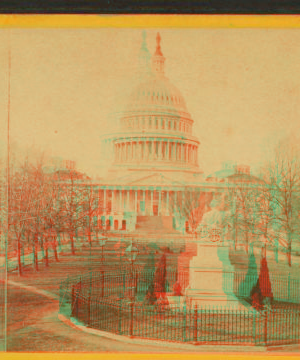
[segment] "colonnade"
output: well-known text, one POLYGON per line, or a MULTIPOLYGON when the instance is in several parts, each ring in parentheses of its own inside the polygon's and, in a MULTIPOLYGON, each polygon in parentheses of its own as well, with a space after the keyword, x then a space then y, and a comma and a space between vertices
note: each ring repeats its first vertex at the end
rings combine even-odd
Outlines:
POLYGON ((159 130, 163 130, 185 132, 183 133, 192 134, 192 120, 180 119, 173 117, 168 116, 164 117, 152 116, 146 117, 148 116, 136 116, 134 117, 128 117, 121 119, 122 127, 128 129, 136 129, 159 130))
POLYGON ((150 215, 148 216, 162 215, 166 216, 170 215, 170 204, 172 208, 176 205, 179 208, 185 206, 185 191, 174 191, 166 189, 160 189, 156 190, 152 188, 144 189, 124 189, 118 188, 116 189, 101 189, 99 194, 101 206, 104 214, 128 212, 136 213, 138 215, 150 215))
POLYGON ((123 163, 124 162, 129 162, 139 160, 149 161, 154 160, 170 161, 175 162, 183 162, 188 164, 197 165, 198 163, 198 156, 197 145, 191 144, 178 140, 178 141, 162 139, 142 139, 138 140, 122 141, 114 143, 115 162, 123 163))

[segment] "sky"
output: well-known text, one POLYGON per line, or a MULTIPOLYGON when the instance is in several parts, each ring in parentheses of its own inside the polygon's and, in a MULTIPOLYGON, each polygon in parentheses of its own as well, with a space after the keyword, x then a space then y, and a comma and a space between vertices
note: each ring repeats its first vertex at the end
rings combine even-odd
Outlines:
MULTIPOLYGON (((152 54, 155 49, 155 38, 158 30, 161 35, 161 49, 166 58, 165 74, 181 92, 194 122, 193 133, 201 143, 198 156, 204 173, 208 174, 220 168, 224 161, 234 161, 241 164, 249 164, 252 168, 267 158, 278 141, 291 135, 299 136, 300 92, 300 31, 296 29, 146 29, 148 49, 152 54)), ((0 115, 2 120, 7 118, 8 51, 9 41, 11 49, 10 142, 24 153, 31 147, 70 160, 76 160, 79 169, 93 176, 102 176, 106 168, 105 153, 101 152, 100 138, 104 133, 114 131, 117 124, 110 120, 110 112, 122 109, 136 81, 136 70, 143 29, 28 29, 0 30, 0 94, 0 115)))

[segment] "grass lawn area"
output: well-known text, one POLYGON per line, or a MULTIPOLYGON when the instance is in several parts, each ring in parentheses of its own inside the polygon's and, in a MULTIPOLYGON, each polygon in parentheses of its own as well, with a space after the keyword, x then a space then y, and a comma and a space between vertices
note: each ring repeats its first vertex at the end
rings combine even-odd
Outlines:
POLYGON ((46 290, 55 294, 59 294, 59 288, 60 282, 70 276, 75 276, 92 271, 99 271, 101 268, 101 262, 98 256, 70 255, 63 256, 60 256, 58 263, 53 260, 49 263, 49 267, 46 267, 44 263, 39 263, 39 271, 35 271, 32 267, 25 267, 22 276, 19 276, 17 272, 9 273, 8 279, 14 281, 22 283, 27 285, 34 286, 40 289, 46 290))

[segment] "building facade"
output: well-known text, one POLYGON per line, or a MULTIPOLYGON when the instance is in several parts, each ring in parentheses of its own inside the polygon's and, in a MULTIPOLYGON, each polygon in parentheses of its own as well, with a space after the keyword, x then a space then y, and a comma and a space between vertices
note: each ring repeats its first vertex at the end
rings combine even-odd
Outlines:
POLYGON ((188 110, 184 99, 181 93, 165 75, 165 63, 166 59, 161 48, 161 37, 157 33, 155 53, 151 56, 147 47, 145 35, 141 46, 139 62, 139 82, 129 97, 127 105, 123 111, 116 114, 117 128, 116 132, 103 136, 102 141, 104 148, 103 153, 110 157, 111 167, 108 174, 99 187, 99 226, 103 229, 114 231, 140 232, 145 230, 150 231, 158 231, 161 226, 165 228, 164 232, 170 232, 174 229, 184 233, 189 227, 185 224, 189 219, 189 212, 190 193, 194 192, 198 201, 203 193, 215 194, 224 191, 226 186, 224 179, 212 178, 206 180, 199 166, 199 139, 193 135, 194 120, 188 110))

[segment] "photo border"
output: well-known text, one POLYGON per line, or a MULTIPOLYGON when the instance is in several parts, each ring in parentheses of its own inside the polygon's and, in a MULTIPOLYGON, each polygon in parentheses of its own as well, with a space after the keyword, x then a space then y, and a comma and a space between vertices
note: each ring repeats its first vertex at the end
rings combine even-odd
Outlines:
MULTIPOLYGON (((0 29, 43 28, 110 28, 212 28, 226 28, 230 29, 247 28, 256 28, 281 29, 300 28, 300 15, 137 15, 102 15, 0 15, 0 29)), ((150 360, 154 359, 175 360, 192 360, 197 358, 215 360, 222 358, 230 360, 237 359, 248 360, 252 359, 263 360, 267 356, 279 356, 282 358, 300 358, 300 354, 277 353, 276 351, 272 353, 268 352, 246 354, 242 353, 207 353, 201 352, 201 346, 199 346, 200 353, 196 354, 179 354, 175 352, 168 354, 142 354, 120 352, 118 353, 63 353, 59 352, 39 353, 12 353, 14 352, 1 353, 1 360, 91 360, 95 360, 100 358, 106 360, 119 360, 120 356, 125 360, 144 359, 150 360)))

